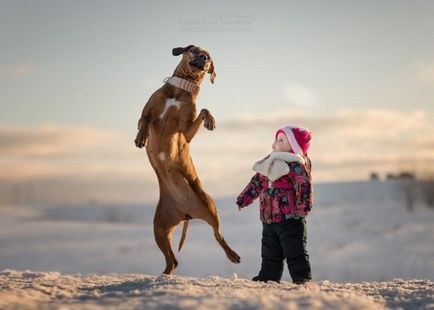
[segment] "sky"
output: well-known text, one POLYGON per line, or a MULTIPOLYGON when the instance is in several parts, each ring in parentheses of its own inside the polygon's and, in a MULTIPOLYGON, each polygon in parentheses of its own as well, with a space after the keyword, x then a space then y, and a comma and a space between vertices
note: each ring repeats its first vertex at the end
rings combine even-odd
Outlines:
POLYGON ((433 175, 434 151, 434 1, 182 1, 0 1, 0 194, 2 202, 152 202, 158 199, 157 180, 144 151, 135 148, 133 142, 140 113, 149 96, 162 85, 164 77, 171 76, 180 59, 171 55, 172 48, 194 44, 207 50, 213 59, 217 77, 214 85, 205 78, 197 102, 198 109, 207 108, 216 119, 217 127, 213 133, 202 128, 191 143, 192 157, 205 188, 214 197, 236 197, 254 174, 250 166, 270 152, 275 130, 290 123, 308 128, 314 133, 309 154, 312 160, 314 183, 367 180, 372 172, 377 172, 383 180, 386 174, 410 170, 421 176, 433 175))

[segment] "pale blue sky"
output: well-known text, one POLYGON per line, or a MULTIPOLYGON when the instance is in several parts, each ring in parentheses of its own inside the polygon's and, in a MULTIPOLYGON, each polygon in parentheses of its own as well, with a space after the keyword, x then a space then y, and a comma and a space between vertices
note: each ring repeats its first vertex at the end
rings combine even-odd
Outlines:
POLYGON ((434 53, 434 1, 218 1, 185 1, 181 2, 158 1, 0 1, 0 36, 1 40, 0 67, 3 71, 19 66, 30 66, 28 75, 20 78, 1 77, 1 123, 13 125, 37 125, 42 123, 87 124, 94 126, 114 126, 125 131, 135 119, 142 103, 167 75, 171 75, 178 59, 171 55, 171 48, 192 43, 208 49, 215 60, 218 77, 215 86, 204 84, 199 100, 221 118, 232 118, 246 110, 254 112, 280 108, 286 104, 281 96, 286 85, 302 85, 316 94, 318 103, 317 110, 324 111, 348 107, 390 107, 407 110, 420 107, 432 110, 433 85, 419 85, 409 77, 419 64, 432 61, 434 53), (217 16, 222 21, 248 21, 249 30, 243 32, 224 25, 215 31, 203 30, 194 26, 192 31, 181 31, 187 20, 212 21, 217 16))
MULTIPOLYGON (((22 179, 43 178, 68 166, 72 172, 85 161, 90 163, 90 171, 97 165, 91 161, 98 157, 99 173, 123 173, 133 180, 139 180, 140 176, 134 174, 144 155, 131 148, 139 115, 144 103, 173 71, 180 59, 170 54, 173 47, 195 44, 208 50, 215 61, 217 77, 215 86, 205 79, 198 100, 198 108, 207 107, 217 119, 217 133, 200 132, 192 152, 205 182, 222 185, 224 176, 216 177, 223 163, 240 169, 241 178, 235 186, 236 190, 250 173, 251 160, 259 159, 273 141, 268 141, 278 126, 296 122, 315 130, 311 153, 317 168, 319 181, 365 179, 371 170, 401 169, 409 151, 419 154, 418 160, 432 159, 434 152, 433 124, 434 103, 434 1, 50 1, 0 1, 0 162, 5 172, 0 177, 20 179, 11 167, 29 165, 30 174, 22 174, 22 179), (67 162, 57 142, 66 138, 78 149, 83 149, 75 163, 67 162), (97 141, 108 132, 112 133, 112 148, 99 155, 102 146, 87 139, 87 129, 97 141), (113 166, 128 165, 131 159, 131 170, 113 171, 113 166), (54 142, 48 146, 47 131, 54 142), (244 155, 242 164, 234 154, 244 155), (28 144, 20 141, 34 141, 30 150, 28 144), (32 161, 36 151, 39 162, 32 161), (118 154, 120 149, 133 153, 118 154), (116 158, 117 162, 109 162, 108 158, 116 158), (79 143, 86 139, 86 147, 79 143), (94 143, 95 149, 86 148, 94 143)), ((146 165, 148 178, 154 182, 154 176, 146 165)), ((93 174, 87 177, 98 179, 101 175, 93 174)), ((231 192, 228 184, 224 194, 231 192)))

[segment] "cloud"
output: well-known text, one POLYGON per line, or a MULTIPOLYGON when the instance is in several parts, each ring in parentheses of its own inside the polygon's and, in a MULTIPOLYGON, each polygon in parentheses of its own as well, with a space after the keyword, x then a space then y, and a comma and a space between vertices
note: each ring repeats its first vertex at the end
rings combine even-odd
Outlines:
POLYGON ((137 164, 147 155, 136 151, 131 138, 120 132, 110 129, 104 129, 81 126, 64 127, 52 125, 47 125, 35 128, 0 128, 0 173, 0 179, 12 179, 41 178, 59 176, 67 177, 72 176, 104 176, 105 178, 130 177, 138 174, 137 164))
MULTIPOLYGON (((215 131, 200 130, 190 145, 191 156, 199 176, 206 190, 214 197, 233 196, 242 190, 253 174, 252 164, 270 152, 275 130, 289 122, 311 129, 313 133, 310 154, 313 162, 315 182, 367 179, 374 170, 381 175, 406 169, 422 172, 430 171, 434 165, 434 125, 431 121, 433 117, 427 111, 417 110, 409 112, 383 109, 354 110, 346 109, 322 115, 308 113, 302 109, 289 109, 265 115, 250 114, 219 123, 215 131)), ((149 163, 145 151, 135 148, 131 134, 109 129, 80 126, 69 127, 52 125, 33 128, 0 128, 0 185, 31 182, 37 189, 39 184, 44 184, 45 198, 49 197, 49 184, 53 184, 52 190, 66 193, 69 185, 76 195, 53 195, 58 198, 69 197, 83 200, 89 198, 104 201, 112 197, 129 201, 154 201, 158 194, 157 179, 149 163)))
POLYGON ((33 128, 4 127, 0 128, 0 202, 9 202, 15 200, 28 203, 35 202, 46 203, 95 201, 110 202, 116 201, 121 202, 152 202, 158 200, 158 187, 157 180, 147 160, 145 150, 138 150, 133 144, 133 137, 117 130, 82 126, 68 126, 46 125, 33 128))
MULTIPOLYGON (((373 168, 381 172, 391 171, 403 168, 405 162, 416 163, 420 172, 430 166, 430 158, 434 158, 434 138, 431 133, 434 132, 434 125, 431 121, 433 117, 426 110, 403 111, 384 109, 353 110, 345 109, 325 115, 311 114, 301 110, 288 110, 280 111, 271 117, 259 115, 246 115, 239 119, 234 119, 220 124, 220 140, 224 140, 222 149, 241 154, 250 160, 254 160, 252 155, 260 156, 260 150, 269 152, 275 130, 284 125, 290 123, 309 128, 313 133, 310 154, 314 162, 319 180, 324 181, 338 180, 343 177, 346 179, 367 177, 373 168), (230 146, 230 141, 240 141, 235 143, 230 146), (330 173, 330 166, 334 169, 334 173, 330 173)), ((215 143, 208 145, 208 153, 218 153, 219 144, 215 143)))
POLYGON ((246 113, 233 119, 220 122, 219 121, 217 125, 217 129, 230 130, 258 130, 274 128, 279 128, 283 125, 288 124, 290 120, 292 124, 293 123, 297 123, 304 122, 309 119, 312 119, 307 110, 299 108, 291 108, 289 109, 284 109, 267 113, 268 114, 248 114, 246 113))
POLYGON ((321 115, 310 113, 305 110, 289 109, 274 112, 273 114, 263 115, 259 115, 247 114, 239 118, 219 123, 221 129, 228 130, 249 131, 259 129, 266 129, 273 132, 277 129, 286 124, 294 124, 309 128, 316 134, 321 134, 326 131, 330 131, 355 134, 358 136, 378 135, 393 135, 400 131, 422 130, 431 126, 429 115, 425 110, 419 109, 411 112, 390 110, 386 109, 376 109, 358 110, 344 109, 328 114, 321 115))
POLYGON ((11 67, 0 68, 0 77, 18 78, 22 78, 30 75, 33 73, 34 69, 33 65, 27 64, 20 64, 22 65, 18 65, 11 67))
POLYGON ((294 85, 288 85, 284 87, 283 92, 283 98, 289 103, 298 106, 310 107, 316 104, 317 100, 316 94, 310 89, 302 85, 292 84, 294 85))
POLYGON ((40 157, 68 155, 76 155, 90 149, 94 149, 109 144, 116 142, 119 137, 119 133, 112 130, 100 129, 88 127, 63 127, 52 125, 46 125, 35 128, 0 128, 0 155, 7 156, 17 156, 40 157))

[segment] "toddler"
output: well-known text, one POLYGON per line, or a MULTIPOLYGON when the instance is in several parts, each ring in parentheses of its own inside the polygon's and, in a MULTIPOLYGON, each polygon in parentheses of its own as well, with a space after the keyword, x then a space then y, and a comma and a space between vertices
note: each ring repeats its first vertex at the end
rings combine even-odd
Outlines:
POLYGON ((256 198, 260 197, 260 217, 263 227, 261 253, 262 261, 260 273, 251 280, 256 281, 275 281, 280 282, 283 271, 283 263, 285 258, 292 279, 295 284, 302 284, 311 280, 311 269, 306 246, 306 223, 305 218, 313 205, 313 195, 311 179, 311 163, 307 153, 310 145, 311 133, 306 129, 293 126, 287 126, 277 130, 271 152, 268 156, 254 164, 253 170, 257 172, 252 178, 250 182, 237 198, 237 203, 239 210, 251 204, 256 198))

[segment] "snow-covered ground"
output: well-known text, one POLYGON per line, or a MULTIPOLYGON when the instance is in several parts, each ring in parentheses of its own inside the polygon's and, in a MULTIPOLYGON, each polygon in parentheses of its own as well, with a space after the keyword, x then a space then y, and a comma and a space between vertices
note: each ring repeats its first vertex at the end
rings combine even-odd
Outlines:
MULTIPOLYGON (((314 282, 306 286, 294 287, 286 270, 282 284, 259 284, 246 280, 257 274, 260 263, 261 226, 256 204, 239 213, 234 204, 235 197, 217 200, 223 235, 242 258, 241 264, 235 265, 229 262, 213 237, 212 230, 202 221, 192 221, 182 251, 176 254, 180 263, 174 277, 156 278, 164 268, 164 260, 154 241, 152 230, 153 205, 134 205, 26 206, 6 205, 0 206, 0 270, 7 269, 0 276, 0 307, 26 304, 28 308, 55 308, 65 305, 62 309, 75 308, 79 304, 90 309, 106 306, 116 308, 125 302, 125 308, 191 308, 258 309, 266 306, 271 309, 322 308, 392 308, 417 309, 434 308, 433 280, 434 276, 434 212, 417 199, 413 212, 406 211, 401 185, 395 182, 361 182, 357 183, 323 184, 315 188, 316 204, 308 218, 308 248, 310 253, 314 282)), ((178 228, 174 241, 176 249, 180 233, 178 228)))
POLYGON ((155 276, 132 274, 119 275, 115 274, 82 276, 83 275, 62 275, 56 272, 39 272, 6 270, 0 273, 0 309, 127 309, 279 309, 399 309, 434 309, 434 283, 427 280, 415 280, 411 281, 397 280, 386 282, 370 282, 341 284, 323 281, 297 286, 287 282, 259 283, 235 277, 227 278, 212 276, 205 278, 195 278, 183 276, 155 276))

